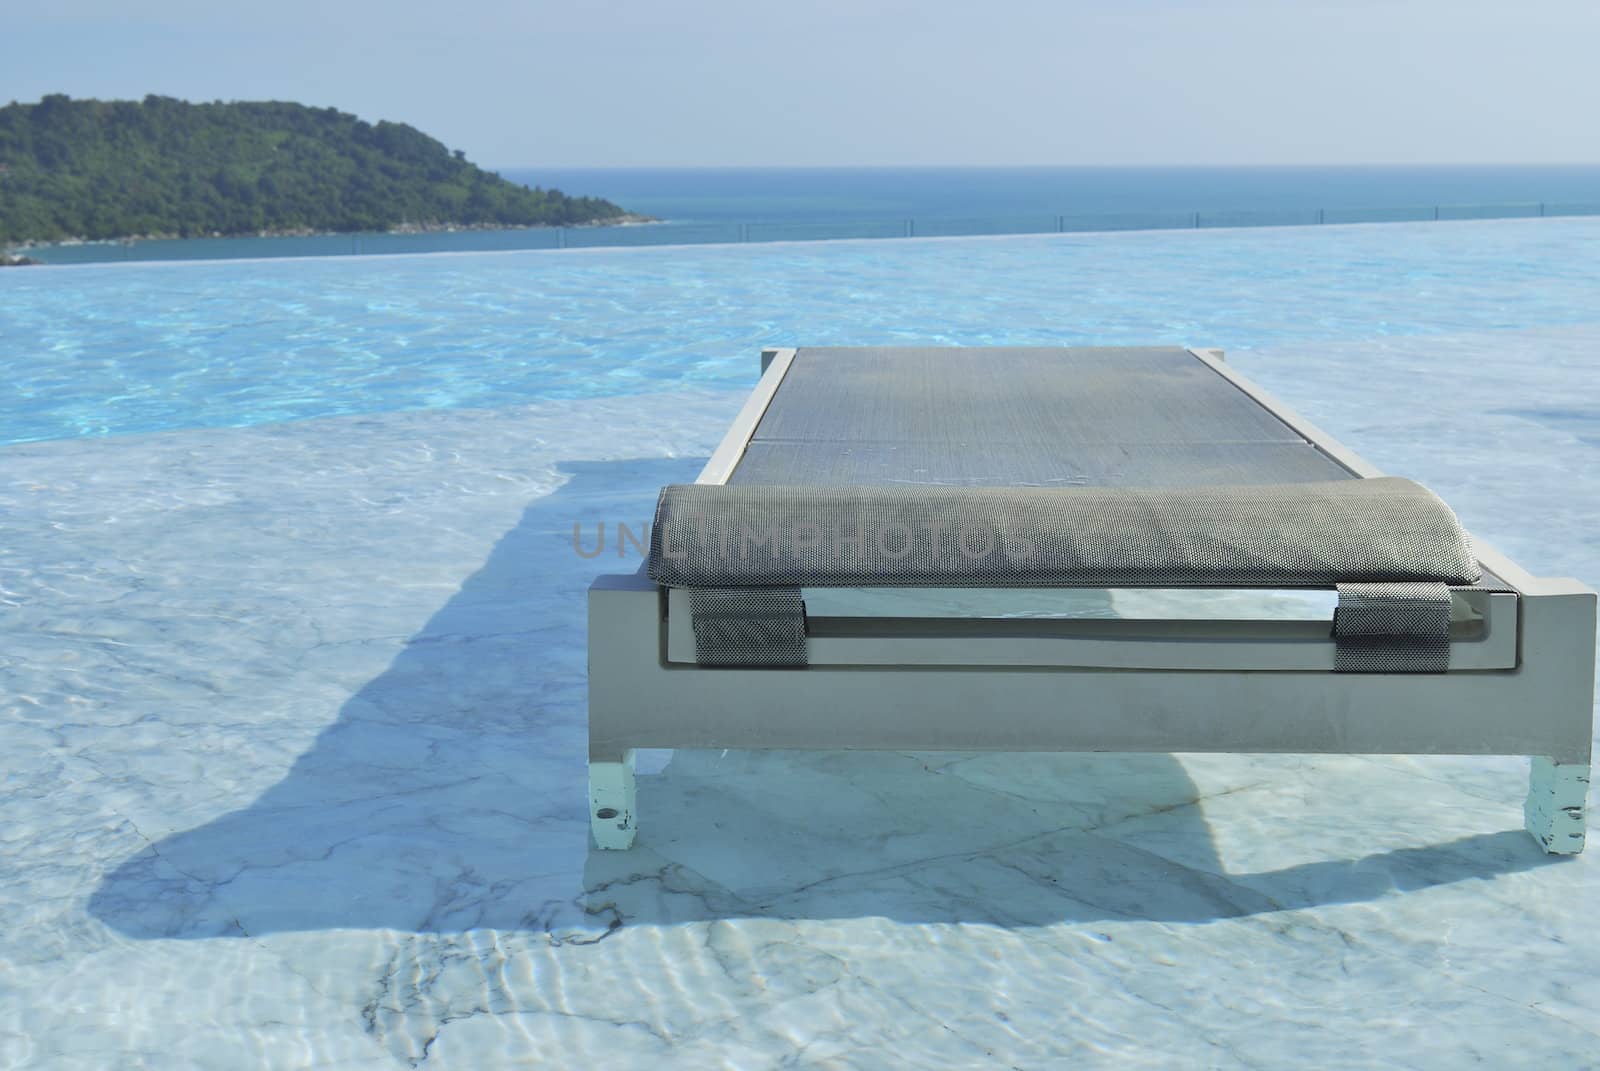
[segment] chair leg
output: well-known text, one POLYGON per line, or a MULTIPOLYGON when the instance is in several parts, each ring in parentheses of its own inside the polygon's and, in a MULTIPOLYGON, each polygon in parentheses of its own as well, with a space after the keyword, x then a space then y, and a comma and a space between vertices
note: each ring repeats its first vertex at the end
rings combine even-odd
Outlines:
POLYGON ((626 750, 619 762, 589 761, 589 809, 591 829, 596 846, 601 849, 625 850, 631 847, 637 830, 634 750, 626 750))
POLYGON ((1526 828, 1548 854, 1577 854, 1583 850, 1585 837, 1585 802, 1590 780, 1589 764, 1559 764, 1548 758, 1535 756, 1531 761, 1530 789, 1524 808, 1526 828))

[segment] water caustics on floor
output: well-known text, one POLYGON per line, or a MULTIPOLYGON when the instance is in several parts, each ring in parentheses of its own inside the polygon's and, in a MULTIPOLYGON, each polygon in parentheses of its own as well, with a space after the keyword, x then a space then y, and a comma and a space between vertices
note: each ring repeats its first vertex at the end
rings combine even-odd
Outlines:
POLYGON ((658 485, 692 477, 754 380, 759 345, 814 343, 1182 343, 1228 347, 1232 362, 1381 466, 1435 486, 1473 529, 1539 573, 1600 579, 1600 221, 1525 223, 352 260, 33 269, 0 275, 0 363, 14 387, 0 407, 0 738, 7 754, 0 804, 0 1067, 1175 1067, 1589 1066, 1600 1060, 1600 863, 1544 858, 1519 829, 1525 764, 1514 759, 666 752, 641 761, 639 848, 625 855, 590 852, 584 812, 584 587, 595 573, 636 568, 636 556, 575 554, 571 527, 645 520, 658 485))

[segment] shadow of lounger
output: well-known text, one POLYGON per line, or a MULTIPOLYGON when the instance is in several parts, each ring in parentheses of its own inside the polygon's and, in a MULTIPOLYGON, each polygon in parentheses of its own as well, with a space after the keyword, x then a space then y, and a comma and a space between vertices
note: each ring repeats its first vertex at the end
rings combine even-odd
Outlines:
POLYGON ((737 917, 833 918, 875 916, 910 922, 980 922, 1022 926, 1105 917, 1195 922, 1330 903, 1369 900, 1391 892, 1530 869, 1548 860, 1520 830, 1260 874, 1224 874, 1183 765, 1169 755, 1035 755, 994 757, 856 753, 675 753, 662 770, 639 780, 646 829, 633 853, 589 853, 586 808, 584 592, 593 575, 619 568, 613 552, 587 561, 571 551, 572 523, 647 519, 660 485, 694 478, 697 462, 652 460, 568 465, 569 483, 536 503, 383 673, 358 691, 281 780, 247 807, 154 843, 107 874, 88 902, 92 915, 136 938, 198 938, 354 928, 442 934, 484 928, 546 932, 577 940, 597 939, 620 926, 737 917), (1165 838, 1188 839, 1191 863, 1184 866, 1096 831, 1108 823, 1147 814, 1165 838))

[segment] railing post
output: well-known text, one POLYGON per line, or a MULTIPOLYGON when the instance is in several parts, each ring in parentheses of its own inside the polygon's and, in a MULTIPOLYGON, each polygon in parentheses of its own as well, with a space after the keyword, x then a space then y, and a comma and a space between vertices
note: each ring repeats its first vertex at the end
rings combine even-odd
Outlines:
POLYGON ((557 232, 558 241, 557 248, 562 249, 566 248, 566 233, 564 227, 558 227, 557 232))
POLYGON ((1318 219, 1318 224, 1320 225, 1325 223, 1325 208, 1319 208, 1318 219))
POLYGON ((1064 233, 1064 215, 1057 215, 1057 233, 1064 233))
POLYGON ((1193 227, 1196 229, 1200 228, 1200 214, 1197 210, 1193 215, 1193 227))
POLYGON ((1539 214, 1540 218, 1544 218, 1546 213, 1545 212, 1545 203, 1541 201, 1539 204, 1539 214))
POLYGON ((1440 208, 1437 204, 1434 208, 1434 215, 1433 217, 1434 221, 1439 221, 1440 217, 1440 208))

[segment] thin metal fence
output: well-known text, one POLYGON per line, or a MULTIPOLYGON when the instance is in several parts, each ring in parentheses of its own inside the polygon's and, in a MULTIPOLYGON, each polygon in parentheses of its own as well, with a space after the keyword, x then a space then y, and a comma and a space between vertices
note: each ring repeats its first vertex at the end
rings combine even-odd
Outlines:
POLYGON ((1114 231, 1315 226, 1322 225, 1538 218, 1600 215, 1600 202, 1526 202, 1512 203, 1272 210, 1234 210, 1075 214, 1068 213, 960 218, 939 216, 820 222, 744 221, 717 223, 673 222, 609 226, 343 234, 285 237, 149 240, 51 245, 18 250, 46 263, 336 255, 365 255, 687 245, 1085 233, 1114 231))

